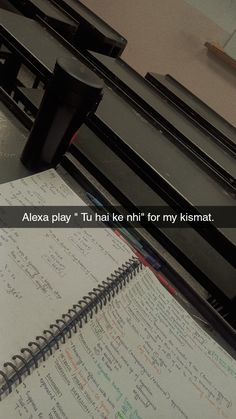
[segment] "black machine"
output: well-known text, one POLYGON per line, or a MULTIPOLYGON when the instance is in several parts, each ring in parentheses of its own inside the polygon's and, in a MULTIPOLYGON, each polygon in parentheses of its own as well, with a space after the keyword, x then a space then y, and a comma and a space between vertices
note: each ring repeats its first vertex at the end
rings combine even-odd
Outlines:
MULTIPOLYGON (((93 194, 105 206, 121 206, 124 210, 140 212, 144 206, 152 208, 169 207, 175 212, 193 211, 201 215, 206 207, 212 208, 220 206, 235 214, 236 170, 235 158, 236 146, 236 129, 207 107, 170 76, 161 76, 149 73, 144 79, 117 56, 123 51, 113 31, 113 52, 107 48, 109 36, 100 36, 104 27, 100 20, 93 18, 93 38, 91 34, 91 14, 82 6, 78 11, 74 1, 32 1, 3 1, 0 17, 1 101, 1 116, 7 129, 7 143, 1 144, 2 162, 0 170, 1 183, 33 173, 20 162, 23 148, 36 129, 40 129, 40 118, 44 113, 45 100, 51 85, 56 61, 61 58, 82 63, 104 85, 102 101, 83 116, 83 123, 75 139, 61 159, 59 168, 67 180, 71 177, 85 190, 93 194), (80 35, 86 40, 86 30, 88 45, 78 42, 80 35), (12 154, 11 164, 7 162, 7 154, 12 154), (17 14, 7 4, 17 8, 17 14), (61 20, 65 22, 60 26, 57 22, 61 20)), ((231 346, 236 348, 236 232, 235 225, 219 226, 212 220, 205 229, 191 223, 185 228, 160 226, 154 222, 147 224, 141 222, 139 227, 130 225, 130 233, 144 245, 149 252, 160 260, 161 270, 200 314, 205 321, 219 331, 231 346)), ((58 131, 56 140, 60 141, 63 134, 58 131)), ((66 123, 70 124, 70 117, 66 123)))

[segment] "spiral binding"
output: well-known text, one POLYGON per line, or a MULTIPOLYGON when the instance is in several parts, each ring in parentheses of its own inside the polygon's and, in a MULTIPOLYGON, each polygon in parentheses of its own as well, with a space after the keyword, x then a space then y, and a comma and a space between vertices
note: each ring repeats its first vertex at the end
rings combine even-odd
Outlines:
POLYGON ((79 301, 65 314, 63 314, 61 319, 57 319, 54 324, 50 324, 49 329, 43 331, 42 335, 36 337, 34 341, 28 343, 27 347, 21 349, 21 355, 14 355, 11 361, 3 364, 4 370, 0 370, 0 376, 4 380, 0 388, 0 401, 4 394, 8 394, 12 392, 12 388, 14 384, 22 382, 22 378, 25 374, 30 375, 32 371, 38 367, 41 360, 45 361, 47 356, 53 355, 53 351, 59 349, 61 343, 63 344, 72 337, 72 333, 76 333, 78 329, 83 327, 83 322, 87 323, 89 318, 91 318, 109 302, 139 271, 142 267, 142 262, 135 257, 132 257, 120 267, 116 270, 100 284, 79 301), (19 367, 16 362, 20 363, 19 367))

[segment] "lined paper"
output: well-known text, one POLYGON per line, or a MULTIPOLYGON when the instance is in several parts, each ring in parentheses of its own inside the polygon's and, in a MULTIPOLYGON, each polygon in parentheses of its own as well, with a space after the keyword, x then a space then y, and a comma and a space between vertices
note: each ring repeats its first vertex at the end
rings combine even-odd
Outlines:
MULTIPOLYGON (((118 238, 111 229, 100 229, 13 229, 9 229, 0 229, 0 334, 1 338, 0 357, 0 366, 16 353, 38 334, 39 334, 71 307, 94 287, 112 273, 133 255, 129 247, 118 238)), ((69 188, 55 170, 50 170, 20 180, 0 185, 0 205, 86 205, 83 201, 69 188)))
POLYGON ((198 419, 202 417, 209 419, 223 418, 232 419, 236 418, 236 363, 211 337, 207 335, 181 306, 166 290, 148 268, 144 269, 104 308, 57 351, 17 388, 17 392, 10 395, 0 403, 0 408, 4 417, 25 418, 56 418, 60 419, 83 418, 160 419, 173 418, 198 419))

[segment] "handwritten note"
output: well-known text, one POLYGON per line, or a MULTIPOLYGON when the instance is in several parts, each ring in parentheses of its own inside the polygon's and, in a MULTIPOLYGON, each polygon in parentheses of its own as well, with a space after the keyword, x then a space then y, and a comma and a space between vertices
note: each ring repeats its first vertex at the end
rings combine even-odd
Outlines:
POLYGON ((236 418, 236 362, 205 333, 163 287, 148 268, 144 268, 142 272, 134 279, 101 311, 51 357, 28 377, 22 385, 17 388, 17 393, 10 395, 0 403, 0 408, 4 417, 45 418, 71 419, 76 417, 97 419, 101 418, 140 419, 173 418, 198 419, 202 417, 209 419, 223 418, 232 419, 236 418))
MULTIPOLYGON (((1 229, 0 234, 0 334, 1 338, 0 359, 0 366, 29 342, 35 335, 40 333, 59 316, 65 312, 95 286, 113 272, 133 254, 130 250, 110 229, 1 229)), ((45 172, 0 186, 0 205, 84 205, 83 201, 69 188, 53 169, 45 172)))

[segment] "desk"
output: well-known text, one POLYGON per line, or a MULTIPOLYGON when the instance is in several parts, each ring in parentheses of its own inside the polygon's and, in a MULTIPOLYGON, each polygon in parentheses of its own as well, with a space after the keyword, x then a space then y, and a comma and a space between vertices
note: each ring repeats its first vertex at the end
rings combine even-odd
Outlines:
POLYGON ((89 54, 94 58, 94 63, 98 66, 108 79, 112 81, 114 85, 118 85, 119 89, 128 94, 133 102, 138 102, 148 114, 148 113, 165 129, 172 133, 175 137, 176 141, 190 149, 195 159, 203 160, 207 166, 213 168, 213 176, 215 170, 226 183, 230 185, 234 183, 236 186, 236 167, 235 163, 236 143, 236 131, 233 127, 229 128, 227 123, 223 124, 219 115, 220 129, 224 133, 222 138, 208 132, 194 120, 189 119, 184 113, 171 102, 166 99, 162 92, 156 91, 152 84, 148 83, 134 70, 120 58, 116 59, 92 52, 89 54))
MULTIPOLYGON (((146 117, 152 118, 151 122, 156 124, 158 129, 166 132, 162 134, 170 133, 171 141, 188 156, 213 177, 222 182, 229 190, 236 178, 236 173, 235 162, 233 154, 225 149, 223 144, 218 143, 202 130, 182 115, 180 111, 164 101, 162 97, 158 96, 152 86, 144 80, 135 71, 131 69, 121 60, 115 61, 108 57, 104 57, 94 54, 89 55, 94 58, 95 63, 99 61, 98 67, 102 68, 98 73, 105 72, 107 78, 113 80, 113 84, 118 87, 134 107, 138 105, 139 110, 144 112, 146 117)), ((56 39, 44 28, 35 22, 29 20, 25 21, 27 29, 22 28, 22 22, 20 17, 13 17, 6 14, 1 20, 3 27, 4 42, 23 58, 23 59, 44 80, 48 78, 53 70, 57 56, 76 56, 76 53, 72 53, 56 39)), ((209 195, 209 203, 213 205, 218 203, 212 200, 209 195)), ((201 201, 196 196, 197 202, 195 204, 201 205, 201 201)), ((118 95, 116 95, 116 102, 118 108, 118 95)), ((177 164, 177 154, 174 160, 177 164)), ((156 135, 160 136, 157 130, 156 135)), ((205 205, 207 200, 203 200, 205 205)), ((146 149, 150 146, 145 145, 146 149)), ((107 121, 104 121, 108 127, 107 121)), ((221 205, 225 204, 221 201, 221 205)))
MULTIPOLYGON (((144 202, 151 207, 168 206, 168 203, 158 194, 145 181, 126 160, 122 158, 114 147, 115 139, 112 146, 107 145, 101 140, 102 134, 96 133, 88 127, 84 125, 79 132, 78 139, 75 144, 70 150, 77 158, 82 159, 83 164, 103 183, 109 191, 119 197, 123 205, 130 207, 139 208, 144 202)), ((152 226, 152 234, 158 236, 160 241, 164 244, 170 243, 177 250, 173 250, 181 261, 192 269, 192 265, 197 269, 199 278, 204 275, 213 283, 220 287, 222 286, 222 276, 228 279, 223 283, 227 288, 227 283, 231 283, 234 279, 235 272, 233 267, 206 241, 202 239, 200 235, 192 229, 183 229, 171 228, 157 230, 152 226)), ((136 130, 141 130, 139 136, 142 136, 142 129, 132 124, 132 119, 129 113, 134 116, 133 109, 129 107, 124 109, 130 121, 129 129, 134 131, 135 135, 134 138, 138 138, 136 130)), ((107 106, 112 103, 112 99, 109 95, 107 101, 107 106)), ((26 89, 25 94, 30 93, 36 89, 26 89)), ((163 171, 165 167, 164 153, 161 161, 163 161, 163 171)), ((119 124, 113 128, 119 129, 119 124)), ((108 114, 104 110, 104 115, 108 114)), ((154 136, 153 141, 157 141, 154 136)), ((29 96, 29 100, 33 98, 29 96)))
MULTIPOLYGON (((218 182, 202 162, 194 158, 191 152, 177 142, 175 136, 163 129, 157 122, 155 123, 143 112, 141 107, 131 102, 129 95, 115 87, 110 84, 105 89, 104 97, 95 115, 91 116, 87 123, 89 128, 97 137, 101 144, 105 144, 108 150, 115 152, 121 162, 131 169, 135 177, 153 192, 154 191, 156 199, 153 203, 164 201, 167 205, 175 203, 193 205, 223 205, 232 206, 236 203, 234 195, 226 190, 225 186, 218 182)), ((172 252, 191 270, 205 282, 210 278, 213 282, 218 284, 222 283, 222 277, 228 270, 228 263, 234 264, 235 239, 235 232, 229 229, 214 230, 214 237, 210 231, 201 232, 202 236, 197 233, 198 240, 194 239, 196 231, 192 229, 191 241, 182 230, 182 244, 178 239, 178 231, 173 229, 171 237, 170 230, 162 231, 156 229, 155 234, 163 239, 172 248, 172 252), (203 255, 196 263, 195 256, 203 251, 203 255), (227 267, 223 269, 217 269, 219 261, 227 267), (211 253, 214 248, 214 257, 210 258, 211 253)), ((20 50, 19 55, 27 54, 26 62, 31 60, 35 66, 40 66, 46 77, 50 75, 56 59, 56 52, 53 48, 59 41, 52 38, 49 49, 47 43, 49 33, 45 39, 45 46, 43 39, 45 28, 35 22, 30 21, 31 31, 19 27, 15 28, 11 20, 10 25, 5 16, 3 27, 4 39, 11 44, 13 39, 15 51, 20 50), (41 45, 40 55, 33 41, 34 31, 35 26, 40 36, 41 45)), ((105 175, 105 168, 103 164, 104 153, 100 150, 95 157, 99 159, 94 163, 94 156, 89 148, 89 141, 82 151, 90 166, 96 166, 96 170, 101 172, 107 183, 112 178, 105 175)), ((141 184, 137 182, 134 188, 139 193, 141 184)), ((78 141, 76 153, 80 153, 80 141, 78 141)), ((114 186, 120 191, 122 185, 118 183, 114 186)), ((156 92, 152 90, 153 99, 156 92)), ((138 78, 133 80, 138 84, 138 78)), ((71 53, 67 48, 67 54, 71 53)), ((127 184, 127 179, 123 179, 127 184)), ((138 201, 134 201, 136 206, 138 201)))
MULTIPOLYGON (((0 150, 11 152, 14 156, 14 160, 12 164, 8 165, 3 168, 0 164, 1 172, 1 182, 5 182, 26 176, 32 174, 23 167, 19 160, 19 156, 27 134, 27 131, 3 104, 0 108, 1 120, 1 124, 4 128, 4 134, 8 143, 8 148, 3 148, 0 150)), ((85 194, 86 190, 94 192, 96 191, 111 202, 112 196, 104 189, 96 178, 86 172, 86 168, 76 161, 73 170, 68 170, 64 168, 69 165, 59 166, 58 171, 65 181, 86 201, 85 194), (78 177, 74 175, 73 178, 68 174, 80 170, 78 177)), ((172 277, 178 281, 174 284, 181 288, 190 296, 191 287, 183 284, 179 279, 180 272, 186 276, 186 272, 168 253, 159 243, 152 240, 152 246, 156 248, 156 252, 163 258, 165 270, 165 273, 170 281, 172 277)), ((199 312, 180 292, 177 298, 184 307, 191 315, 196 316, 200 319, 200 325, 205 327, 201 320, 205 318, 199 312)), ((234 356, 236 353, 230 346, 213 328, 206 326, 206 331, 234 356)), ((115 155, 107 166, 112 180, 118 167, 115 155), (114 169, 112 173, 112 166, 114 169)), ((93 134, 84 126, 80 140, 82 143, 87 141, 87 136, 92 139, 93 134)), ((202 309, 204 306, 203 298, 197 295, 193 287, 192 292, 192 301, 202 302, 202 309)), ((128 174, 126 167, 126 172, 122 169, 117 179, 119 183, 122 179, 122 175, 126 180, 126 175, 133 176, 131 170, 128 174)), ((205 302, 205 313, 213 311, 205 302)), ((68 155, 68 162, 73 163, 73 157, 68 155)), ((188 282, 193 281, 188 273, 188 282)), ((90 145, 94 145, 92 141, 90 145)), ((129 186, 126 181, 127 188, 129 186)))
POLYGON ((207 131, 211 133, 219 140, 226 144, 226 146, 235 151, 236 151, 236 128, 231 125, 224 119, 196 96, 194 95, 180 83, 170 75, 165 76, 148 72, 145 77, 148 80, 160 91, 168 98, 176 104, 185 113, 198 122, 202 126, 206 127, 207 131))
MULTIPOLYGON (((122 92, 106 87, 104 97, 95 115, 91 118, 90 122, 99 132, 106 132, 106 141, 112 149, 116 149, 136 172, 142 176, 148 184, 170 204, 178 204, 186 208, 190 206, 219 205, 231 206, 235 205, 235 193, 230 186, 226 187, 225 181, 220 183, 213 170, 200 158, 195 158, 195 154, 181 141, 177 141, 178 135, 169 129, 163 129, 163 124, 152 119, 148 122, 156 105, 156 93, 151 87, 139 82, 140 76, 131 76, 129 71, 126 75, 126 83, 132 83, 133 92, 138 91, 145 99, 146 103, 151 102, 152 106, 148 105, 150 109, 150 116, 131 100, 124 90, 122 92), (130 124, 123 124, 127 120, 130 124)), ((77 51, 73 53, 52 36, 46 29, 36 22, 23 17, 23 21, 27 24, 22 27, 22 17, 6 13, 1 16, 3 39, 9 48, 13 49, 29 67, 34 67, 36 72, 40 73, 45 80, 49 78, 53 70, 57 57, 61 55, 78 57, 77 51)), ((204 232, 204 238, 211 241, 214 245, 231 263, 235 262, 233 255, 236 239, 235 232, 229 229, 225 230, 215 230, 215 235, 213 239, 209 232, 204 232)), ((224 156, 215 148, 213 149, 226 167, 226 160, 231 171, 235 171, 231 155, 224 156)), ((161 106, 164 110, 164 102, 161 106)))

